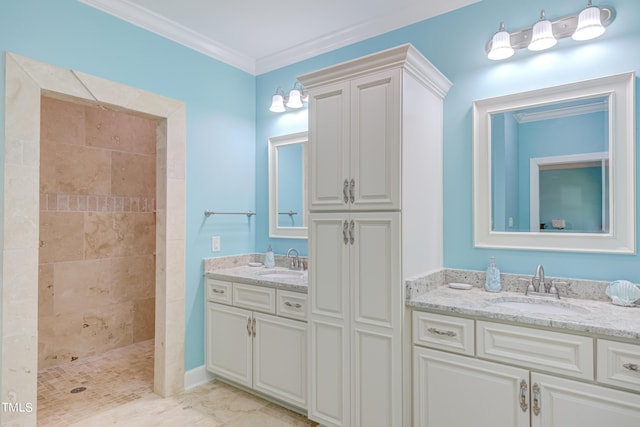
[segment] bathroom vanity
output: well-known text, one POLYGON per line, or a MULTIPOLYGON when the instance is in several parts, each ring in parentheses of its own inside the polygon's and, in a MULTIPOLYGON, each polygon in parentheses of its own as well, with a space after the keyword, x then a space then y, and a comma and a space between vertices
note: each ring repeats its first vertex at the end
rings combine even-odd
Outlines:
POLYGON ((206 369, 218 377, 262 394, 302 413, 306 413, 307 401, 307 339, 306 272, 277 268, 272 269, 249 267, 238 267, 205 273, 205 354, 206 369))
POLYGON ((413 395, 413 426, 441 426, 546 427, 553 426, 572 427, 598 426, 635 427, 640 425, 640 309, 636 307, 619 307, 607 302, 582 299, 553 299, 524 297, 523 292, 488 293, 477 287, 469 291, 459 291, 440 285, 425 293, 409 299, 412 309, 413 395))
POLYGON ((337 427, 366 426, 408 426, 410 410, 410 357, 403 352, 403 343, 407 336, 403 279, 442 266, 442 117, 443 99, 452 84, 411 45, 404 45, 297 77, 309 93, 309 162, 308 187, 310 273, 309 278, 309 418, 326 426, 337 427))

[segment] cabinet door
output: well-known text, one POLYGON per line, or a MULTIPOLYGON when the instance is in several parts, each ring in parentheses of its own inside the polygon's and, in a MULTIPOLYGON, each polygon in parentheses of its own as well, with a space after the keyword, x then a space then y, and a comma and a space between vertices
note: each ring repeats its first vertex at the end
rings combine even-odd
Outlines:
POLYGON ((354 198, 351 209, 366 210, 396 210, 400 208, 401 162, 401 137, 400 124, 401 72, 397 69, 355 79, 351 83, 351 134, 350 141, 351 175, 354 198))
POLYGON ((531 395, 532 427, 598 427, 602 426, 629 427, 640 427, 640 396, 637 394, 613 390, 602 387, 554 377, 542 374, 532 373, 531 378, 532 388, 531 395))
POLYGON ((309 274, 309 371, 309 418, 328 426, 350 426, 349 328, 349 224, 344 213, 310 214, 309 219, 309 255, 311 260, 309 274))
MULTIPOLYGON (((512 427, 529 427, 529 372, 525 370, 420 347, 414 347, 413 371, 414 385, 414 415, 413 426, 424 427, 467 427, 471 426, 512 427)), ((558 424, 557 427, 566 427, 573 424, 558 424)), ((580 427, 599 425, 586 423, 580 427)), ((550 427, 551 423, 543 426, 550 427)))
POLYGON ((306 323, 302 322, 254 312, 255 326, 254 349, 254 389, 301 408, 307 408, 307 383, 307 352, 306 323))
POLYGON ((351 333, 351 393, 353 426, 373 427, 402 426, 402 397, 402 288, 400 268, 400 218, 397 212, 377 213, 350 213, 349 232, 354 237, 350 243, 351 333))
POLYGON ((310 93, 309 112, 309 143, 310 149, 308 197, 311 210, 344 210, 350 202, 348 192, 350 179, 349 162, 349 87, 348 82, 327 86, 314 90, 310 93))
POLYGON ((207 306, 206 321, 206 369, 211 372, 248 387, 252 387, 252 353, 251 312, 237 308, 209 302, 207 306))

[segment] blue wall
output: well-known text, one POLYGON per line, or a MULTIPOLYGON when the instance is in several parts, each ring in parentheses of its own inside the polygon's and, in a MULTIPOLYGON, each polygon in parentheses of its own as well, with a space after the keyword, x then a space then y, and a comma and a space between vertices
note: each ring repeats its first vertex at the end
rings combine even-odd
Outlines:
MULTIPOLYGON (((204 221, 204 209, 243 211, 255 209, 255 77, 239 70, 124 22, 73 0, 3 0, 0 4, 0 51, 9 51, 55 65, 80 71, 183 101, 187 107, 187 159, 186 294, 186 337, 185 368, 190 369, 203 363, 203 322, 204 317, 202 259, 211 256, 211 235, 221 235, 222 255, 254 252, 254 223, 249 224, 246 217, 212 217, 204 221)), ((0 85, 0 98, 4 100, 4 85, 0 85)), ((0 117, 4 117, 3 101, 0 105, 0 117)), ((4 66, 1 66, 0 75, 4 83, 4 66)))
MULTIPOLYGON (((257 145, 257 206, 267 203, 259 195, 267 190, 259 181, 266 178, 266 171, 261 170, 261 164, 266 162, 266 150, 260 146, 275 131, 282 133, 304 130, 305 123, 301 120, 284 129, 287 114, 275 115, 267 111, 272 93, 278 85, 291 85, 297 75, 407 42, 412 43, 417 48, 452 81, 453 85, 444 102, 444 262, 446 267, 482 270, 486 268, 490 256, 495 256, 502 271, 516 273, 534 273, 536 264, 543 263, 549 275, 601 280, 623 278, 640 283, 640 257, 636 255, 589 254, 539 251, 477 249, 473 247, 472 220, 472 129, 471 106, 473 100, 486 98, 630 71, 640 72, 640 55, 636 55, 640 44, 640 28, 635 21, 640 14, 640 3, 636 0, 612 0, 605 2, 616 9, 617 17, 601 38, 581 43, 568 39, 560 40, 556 48, 538 54, 520 50, 509 60, 498 62, 487 60, 484 45, 497 29, 500 21, 505 21, 507 29, 515 30, 535 24, 541 8, 545 8, 548 17, 552 18, 577 12, 587 4, 583 0, 553 1, 484 0, 468 7, 425 21, 259 76, 257 80, 257 145)), ((256 240, 260 246, 266 246, 267 240, 263 227, 258 222, 256 240)))

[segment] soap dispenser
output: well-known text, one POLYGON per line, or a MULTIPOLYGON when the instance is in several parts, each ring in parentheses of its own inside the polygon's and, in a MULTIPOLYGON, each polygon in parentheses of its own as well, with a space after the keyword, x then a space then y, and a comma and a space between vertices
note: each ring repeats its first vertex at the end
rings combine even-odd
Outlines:
POLYGON ((500 271, 495 263, 495 258, 491 256, 489 266, 486 273, 485 290, 491 292, 500 292, 502 288, 501 283, 500 275, 500 271))
POLYGON ((264 263, 265 267, 269 268, 273 268, 275 265, 275 260, 271 245, 270 244, 265 254, 265 258, 264 263))

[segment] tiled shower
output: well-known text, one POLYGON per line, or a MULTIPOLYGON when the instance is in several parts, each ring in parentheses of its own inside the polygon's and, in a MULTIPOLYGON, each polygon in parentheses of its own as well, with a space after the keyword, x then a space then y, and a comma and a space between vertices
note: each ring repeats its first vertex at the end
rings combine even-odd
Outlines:
POLYGON ((39 259, 38 370, 154 338, 155 273, 156 121, 111 110, 42 96, 41 109, 41 125, 39 259))

